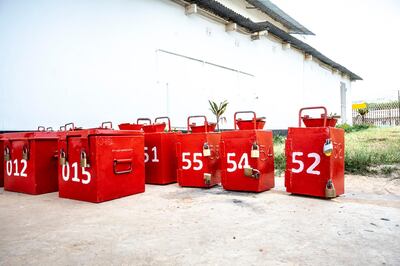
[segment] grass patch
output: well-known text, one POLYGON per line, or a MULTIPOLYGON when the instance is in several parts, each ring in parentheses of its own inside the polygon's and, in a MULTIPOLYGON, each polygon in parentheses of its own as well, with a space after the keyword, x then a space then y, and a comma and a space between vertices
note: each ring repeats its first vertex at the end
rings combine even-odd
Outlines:
POLYGON ((278 135, 275 135, 273 141, 274 139, 274 159, 275 171, 275 175, 279 176, 284 173, 286 165, 285 150, 285 143, 286 137, 278 135))
POLYGON ((345 133, 345 168, 346 172, 358 174, 373 174, 377 173, 389 174, 397 169, 389 165, 395 165, 400 163, 400 127, 392 127, 390 128, 370 128, 357 132, 345 133), (382 167, 377 171, 376 167, 382 165, 387 165, 382 167))
MULTIPOLYGON (((364 175, 375 174, 389 175, 400 170, 395 165, 400 165, 400 127, 392 127, 384 128, 370 127, 351 127, 345 134, 345 171, 348 173, 364 175)), ((281 175, 284 171, 286 166, 285 151, 285 138, 281 136, 276 136, 274 140, 275 170, 276 175, 281 175)))
POLYGON ((343 128, 346 133, 362 131, 370 128, 374 128, 374 126, 370 125, 363 124, 359 125, 349 126, 351 125, 344 123, 346 124, 340 124, 335 127, 339 128, 343 128))

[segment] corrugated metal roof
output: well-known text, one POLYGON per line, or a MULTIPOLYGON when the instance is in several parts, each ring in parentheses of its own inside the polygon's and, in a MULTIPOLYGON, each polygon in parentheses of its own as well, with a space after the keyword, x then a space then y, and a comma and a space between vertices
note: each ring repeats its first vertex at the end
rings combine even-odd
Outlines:
POLYGON ((289 33, 297 34, 312 35, 316 35, 287 14, 282 10, 274 4, 268 0, 246 0, 247 2, 255 7, 261 11, 265 13, 271 17, 275 20, 279 22, 289 29, 289 33))
POLYGON ((184 0, 189 3, 193 3, 197 4, 200 8, 204 9, 213 14, 227 21, 234 22, 239 26, 245 29, 251 33, 267 30, 271 34, 286 42, 290 43, 294 47, 305 52, 306 53, 311 55, 319 60, 324 63, 340 71, 345 74, 349 75, 350 80, 362 80, 362 78, 349 70, 343 66, 335 62, 324 55, 314 48, 298 39, 292 36, 288 33, 282 30, 271 23, 267 22, 256 23, 245 17, 237 13, 218 2, 214 0, 184 0))

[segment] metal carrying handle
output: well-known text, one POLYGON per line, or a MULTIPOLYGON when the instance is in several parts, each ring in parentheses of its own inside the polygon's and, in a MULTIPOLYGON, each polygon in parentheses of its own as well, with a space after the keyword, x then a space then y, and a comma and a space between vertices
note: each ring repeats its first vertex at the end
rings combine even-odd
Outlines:
POLYGON ((38 131, 46 131, 46 128, 43 126, 38 126, 38 131))
POLYGON ((60 131, 65 131, 66 129, 66 127, 64 126, 60 126, 60 131))
POLYGON ((132 159, 114 159, 113 164, 113 170, 114 174, 118 175, 123 174, 127 174, 132 172, 132 159), (117 171, 116 166, 119 164, 129 164, 129 168, 127 170, 117 171))
POLYGON ((254 129, 256 129, 256 113, 253 111, 239 111, 234 113, 234 129, 237 129, 237 114, 253 114, 253 117, 254 129))
POLYGON ((156 123, 158 119, 159 120, 166 119, 168 122, 168 131, 171 131, 171 127, 170 118, 168 117, 157 117, 156 119, 155 117, 154 123, 156 123))
POLYGON ((206 116, 202 115, 198 115, 194 116, 189 116, 187 119, 187 129, 189 132, 190 128, 190 119, 195 118, 204 118, 205 132, 208 132, 208 122, 206 116))
POLYGON ((68 130, 68 126, 71 126, 71 129, 69 130, 75 130, 75 126, 73 122, 65 124, 65 126, 64 127, 66 132, 68 130))
POLYGON ((309 110, 320 109, 324 110, 324 122, 323 127, 326 127, 327 117, 327 111, 326 107, 322 106, 318 106, 314 107, 305 107, 300 109, 299 112, 299 127, 301 127, 302 120, 301 116, 303 111, 305 110, 309 110))
POLYGON ((101 128, 108 129, 112 129, 113 127, 113 126, 111 121, 106 121, 108 122, 102 122, 101 127, 101 128), (110 127, 107 127, 108 124, 110 127))
POLYGON ((54 131, 52 127, 48 127, 47 126, 46 131, 54 131))
POLYGON ((149 118, 138 118, 136 122, 138 125, 139 123, 139 121, 146 121, 150 124, 148 125, 151 125, 151 119, 149 118))

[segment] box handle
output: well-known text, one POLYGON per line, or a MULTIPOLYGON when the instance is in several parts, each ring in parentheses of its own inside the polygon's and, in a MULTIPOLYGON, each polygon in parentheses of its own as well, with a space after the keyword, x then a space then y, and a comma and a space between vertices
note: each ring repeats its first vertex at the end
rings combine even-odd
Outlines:
POLYGON ((170 118, 168 117, 157 117, 156 119, 155 117, 154 123, 158 122, 157 121, 157 120, 161 120, 164 119, 168 121, 168 131, 171 131, 171 127, 170 118))
POLYGON ((102 122, 101 127, 101 128, 106 129, 113 129, 113 126, 111 121, 106 121, 108 122, 102 122))
POLYGON ((206 116, 202 115, 197 115, 195 116, 189 116, 187 120, 187 128, 188 132, 190 129, 190 120, 193 118, 204 118, 205 133, 206 132, 208 132, 208 122, 206 116))
POLYGON ((46 131, 46 128, 43 126, 38 126, 38 131, 46 131))
POLYGON ((139 121, 147 121, 150 126, 151 124, 151 119, 149 118, 138 118, 136 123, 139 124, 139 121))
POLYGON ((68 130, 68 126, 70 126, 70 130, 75 130, 75 126, 73 122, 65 124, 64 128, 66 132, 68 130))
POLYGON ((256 129, 256 113, 253 111, 239 111, 234 113, 234 128, 236 131, 237 127, 237 114, 253 114, 253 117, 254 129, 256 129))
POLYGON ((114 174, 118 175, 131 173, 132 171, 132 159, 114 159, 113 164, 113 170, 114 174), (129 164, 129 168, 127 170, 117 171, 116 167, 117 167, 118 164, 129 164))
POLYGON ((301 127, 302 118, 301 120, 302 111, 307 110, 322 109, 324 112, 324 122, 323 127, 326 127, 327 117, 327 109, 323 106, 316 106, 314 107, 305 107, 300 109, 299 112, 299 127, 301 127))

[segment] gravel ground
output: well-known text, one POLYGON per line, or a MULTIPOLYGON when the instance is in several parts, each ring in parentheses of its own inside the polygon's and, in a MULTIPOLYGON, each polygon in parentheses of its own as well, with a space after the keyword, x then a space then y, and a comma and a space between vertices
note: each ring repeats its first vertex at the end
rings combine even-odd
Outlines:
POLYGON ((0 190, 0 265, 107 265, 111 264, 142 265, 288 265, 400 265, 400 179, 354 176, 346 176, 346 195, 332 200, 325 200, 309 197, 288 195, 285 191, 282 177, 276 179, 276 188, 267 192, 256 194, 223 191, 221 187, 208 189, 181 188, 174 184, 163 186, 146 186, 146 193, 99 204, 94 204, 59 198, 57 193, 33 196, 0 190))

